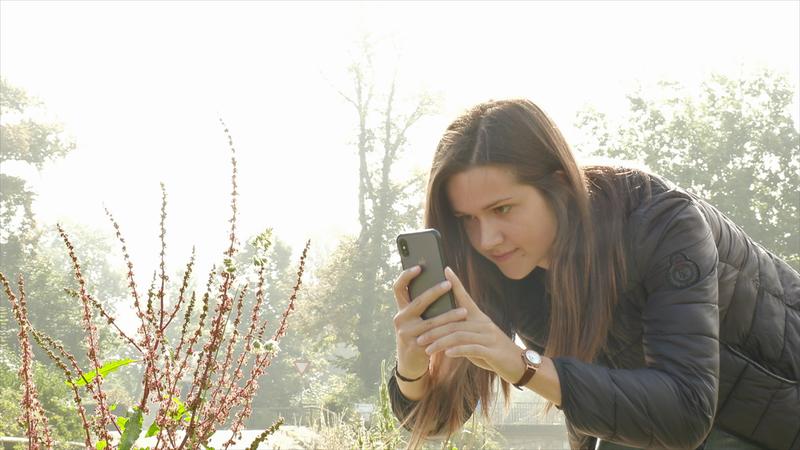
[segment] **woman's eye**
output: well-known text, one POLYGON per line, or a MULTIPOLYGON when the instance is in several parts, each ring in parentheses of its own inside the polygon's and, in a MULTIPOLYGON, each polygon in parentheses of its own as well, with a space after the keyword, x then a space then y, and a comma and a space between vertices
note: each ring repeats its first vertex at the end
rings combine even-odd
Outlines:
POLYGON ((496 208, 495 211, 499 213, 500 214, 504 214, 508 213, 511 209, 512 208, 511 205, 504 205, 496 208))

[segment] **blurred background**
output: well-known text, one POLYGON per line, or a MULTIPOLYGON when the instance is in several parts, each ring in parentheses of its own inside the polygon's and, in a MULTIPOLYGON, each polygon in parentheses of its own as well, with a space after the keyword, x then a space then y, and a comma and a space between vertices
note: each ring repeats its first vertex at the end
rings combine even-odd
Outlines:
MULTIPOLYGON (((796 2, 269 2, 20 2, 0 0, 0 127, 0 271, 10 279, 25 273, 31 322, 82 356, 81 310, 65 290, 76 288, 67 252, 54 227, 59 222, 70 235, 94 296, 119 316, 122 328, 135 330, 121 248, 105 210, 112 212, 126 241, 137 281, 145 290, 160 262, 161 182, 166 194, 166 262, 171 279, 168 289, 175 295, 194 246, 196 259, 192 285, 202 291, 209 269, 222 266, 231 220, 231 153, 225 128, 230 132, 237 162, 237 237, 243 266, 253 255, 247 242, 271 228, 267 301, 273 327, 286 307, 304 242, 312 241, 303 287, 279 353, 264 378, 247 428, 264 429, 279 415, 290 417, 318 440, 297 440, 288 446, 327 448, 350 444, 334 440, 361 434, 383 439, 371 426, 380 410, 381 359, 393 366, 394 341, 391 320, 396 308, 390 288, 400 269, 393 242, 399 232, 420 227, 426 175, 441 132, 460 111, 486 99, 528 97, 548 112, 582 160, 618 160, 647 168, 708 199, 768 249, 800 269, 800 140, 798 136, 800 61, 800 4, 796 2)), ((566 448, 563 416, 540 416, 541 399, 528 393, 515 396, 510 415, 497 412, 494 427, 477 426, 460 440, 460 448, 566 448)), ((7 301, 0 302, 0 436, 20 436, 16 327, 7 301)), ((63 440, 80 440, 80 426, 70 410, 70 396, 57 371, 37 352, 44 401, 63 440)), ((108 378, 117 402, 131 405, 140 389, 141 368, 131 365, 108 378)), ((100 327, 107 359, 129 354, 108 327, 100 327)))

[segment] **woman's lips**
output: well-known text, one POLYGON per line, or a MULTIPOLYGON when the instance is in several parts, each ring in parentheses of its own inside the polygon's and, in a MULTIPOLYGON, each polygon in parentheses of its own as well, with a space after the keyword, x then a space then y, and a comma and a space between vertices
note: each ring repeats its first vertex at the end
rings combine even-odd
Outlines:
POLYGON ((508 252, 497 256, 493 255, 491 255, 491 259, 497 262, 503 262, 507 260, 515 253, 516 249, 513 250, 508 252))

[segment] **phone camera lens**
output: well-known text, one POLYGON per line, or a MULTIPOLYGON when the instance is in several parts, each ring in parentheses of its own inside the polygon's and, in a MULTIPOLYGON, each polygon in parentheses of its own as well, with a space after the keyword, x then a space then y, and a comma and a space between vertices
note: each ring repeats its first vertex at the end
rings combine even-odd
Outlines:
POLYGON ((402 238, 399 242, 400 250, 402 255, 404 256, 408 256, 409 254, 408 245, 406 240, 402 238))

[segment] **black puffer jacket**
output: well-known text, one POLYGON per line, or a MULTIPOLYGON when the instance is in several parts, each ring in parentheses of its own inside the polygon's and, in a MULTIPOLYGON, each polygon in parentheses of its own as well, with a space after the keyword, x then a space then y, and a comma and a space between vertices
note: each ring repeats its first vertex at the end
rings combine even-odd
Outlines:
MULTIPOLYGON (((706 202, 664 181, 653 179, 653 197, 631 208, 625 231, 630 282, 619 300, 605 351, 591 365, 570 357, 554 357, 562 392, 562 409, 567 420, 572 448, 594 448, 596 438, 640 448, 674 448, 693 449, 701 446, 712 423, 723 430, 767 449, 800 449, 800 275, 781 260, 749 239, 743 231, 706 202)), ((542 352, 547 341, 549 298, 544 289, 544 271, 538 269, 517 284, 515 331, 529 347, 542 352)), ((395 414, 402 419, 414 404, 403 397, 392 378, 390 386, 395 414)))

